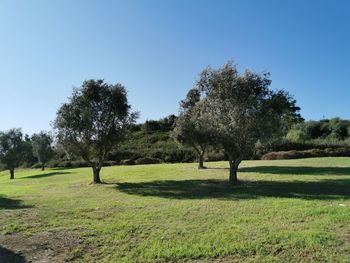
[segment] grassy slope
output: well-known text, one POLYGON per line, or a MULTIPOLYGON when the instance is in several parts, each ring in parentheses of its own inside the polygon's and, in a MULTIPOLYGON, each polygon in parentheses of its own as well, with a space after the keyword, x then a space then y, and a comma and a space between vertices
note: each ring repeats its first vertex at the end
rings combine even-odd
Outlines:
POLYGON ((68 231, 82 238, 83 242, 67 251, 67 256, 81 262, 125 262, 213 260, 255 262, 303 262, 350 262, 350 158, 321 158, 283 161, 246 161, 241 166, 239 177, 245 182, 241 185, 232 187, 224 183, 227 178, 227 164, 223 162, 207 164, 211 169, 198 171, 195 164, 177 164, 107 167, 102 169, 102 179, 109 184, 95 186, 90 184, 91 172, 88 168, 44 171, 32 170, 17 172, 15 180, 9 181, 7 173, 2 172, 0 176, 0 233, 9 235, 19 233, 24 236, 30 236, 40 232, 56 229, 68 231))

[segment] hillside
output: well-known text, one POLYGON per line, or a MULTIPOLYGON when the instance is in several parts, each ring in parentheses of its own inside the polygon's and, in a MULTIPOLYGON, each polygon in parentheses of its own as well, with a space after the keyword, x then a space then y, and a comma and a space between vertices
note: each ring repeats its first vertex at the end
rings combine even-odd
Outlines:
POLYGON ((143 124, 134 125, 129 134, 126 141, 122 142, 111 154, 109 157, 110 160, 123 160, 130 159, 135 160, 139 158, 151 157, 152 158, 157 158, 164 162, 168 162, 172 163, 177 162, 188 162, 196 160, 196 154, 191 148, 182 146, 171 138, 171 133, 173 129, 175 118, 175 116, 171 116, 157 121, 147 121, 143 124))

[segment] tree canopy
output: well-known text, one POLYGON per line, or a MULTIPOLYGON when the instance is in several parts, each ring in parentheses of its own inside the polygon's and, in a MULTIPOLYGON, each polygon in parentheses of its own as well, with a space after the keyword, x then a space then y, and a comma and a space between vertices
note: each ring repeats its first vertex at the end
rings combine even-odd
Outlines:
POLYGON ((68 102, 63 104, 58 111, 54 126, 56 128, 59 142, 69 151, 80 157, 90 163, 94 173, 93 181, 100 184, 100 171, 104 161, 110 151, 115 148, 120 141, 122 141, 129 125, 135 121, 137 113, 131 111, 131 107, 128 103, 127 97, 127 93, 124 87, 120 83, 114 85, 106 83, 102 80, 88 80, 83 82, 82 87, 74 89, 73 93, 68 102))
POLYGON ((52 146, 53 140, 52 136, 48 133, 41 131, 40 133, 34 134, 33 134, 31 138, 33 151, 34 156, 37 158, 42 168, 43 171, 45 168, 46 163, 51 159, 54 153, 53 147, 52 146))
POLYGON ((299 109, 296 105, 296 101, 286 92, 281 90, 273 91, 269 89, 271 82, 269 73, 258 74, 250 70, 246 70, 243 74, 239 74, 237 67, 231 62, 229 62, 221 68, 217 70, 207 68, 201 73, 200 78, 197 83, 198 89, 204 98, 205 111, 208 117, 207 122, 211 126, 215 137, 216 143, 222 147, 228 157, 230 165, 230 183, 237 183, 237 170, 240 163, 244 157, 251 155, 257 141, 266 141, 277 135, 280 135, 286 123, 298 120, 300 118, 299 109))
POLYGON ((212 129, 208 121, 208 115, 205 109, 205 101, 201 100, 201 94, 199 90, 195 87, 190 89, 185 99, 180 102, 180 113, 178 118, 172 135, 179 142, 183 144, 191 146, 196 152, 198 156, 199 164, 198 168, 200 169, 204 168, 204 156, 205 152, 209 146, 213 143, 213 136, 212 129))
POLYGON ((24 152, 24 144, 23 135, 21 129, 12 129, 8 131, 4 132, 0 132, 0 161, 4 166, 10 170, 10 179, 14 179, 14 171, 20 164, 23 160, 24 152))

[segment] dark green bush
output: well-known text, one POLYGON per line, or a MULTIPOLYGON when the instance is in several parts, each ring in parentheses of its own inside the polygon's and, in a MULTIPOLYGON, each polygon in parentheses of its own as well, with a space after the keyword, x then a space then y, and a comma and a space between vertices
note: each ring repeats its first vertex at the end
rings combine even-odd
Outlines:
POLYGON ((140 158, 135 161, 135 164, 158 164, 163 162, 162 160, 158 158, 144 157, 145 158, 140 158))
POLYGON ((37 169, 42 168, 42 165, 38 163, 36 163, 32 165, 31 168, 32 169, 37 169))
POLYGON ((69 161, 65 160, 67 161, 51 161, 48 165, 48 167, 53 168, 73 168, 84 167, 88 167, 90 166, 89 163, 88 163, 84 161, 69 161))
POLYGON ((304 158, 319 157, 349 157, 350 155, 350 148, 326 148, 324 149, 313 149, 301 151, 295 151, 297 150, 289 151, 271 152, 263 155, 261 158, 263 160, 273 160, 294 159, 304 158))
POLYGON ((113 166, 121 164, 120 163, 120 161, 105 161, 103 164, 103 166, 113 166))
POLYGON ((125 160, 121 160, 120 164, 123 165, 135 165, 135 160, 131 159, 127 159, 125 160))
POLYGON ((192 162, 196 160, 197 156, 192 149, 182 148, 164 148, 162 149, 157 149, 151 152, 150 155, 151 157, 161 159, 168 163, 183 162, 192 162))
POLYGON ((227 156, 225 156, 224 152, 220 151, 209 151, 206 156, 205 161, 222 161, 227 160, 227 156))

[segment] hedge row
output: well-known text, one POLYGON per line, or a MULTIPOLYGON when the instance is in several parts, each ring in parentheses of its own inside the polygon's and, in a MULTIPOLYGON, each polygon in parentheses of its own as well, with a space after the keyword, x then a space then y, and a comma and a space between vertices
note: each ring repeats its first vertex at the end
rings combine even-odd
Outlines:
MULTIPOLYGON (((130 165, 151 164, 156 164, 163 163, 163 160, 156 158, 147 157, 145 158, 140 158, 135 160, 133 159, 127 159, 119 161, 105 161, 103 165, 104 166, 125 165, 130 165)), ((84 161, 53 161, 48 164, 47 167, 54 168, 71 168, 88 167, 90 166, 88 162, 84 161)), ((41 168, 41 164, 35 164, 30 168, 36 169, 41 168)))
POLYGON ((327 148, 323 149, 315 149, 300 151, 293 150, 291 151, 286 151, 272 152, 265 154, 260 158, 263 160, 273 160, 294 159, 306 158, 319 157, 350 157, 350 148, 327 148))

